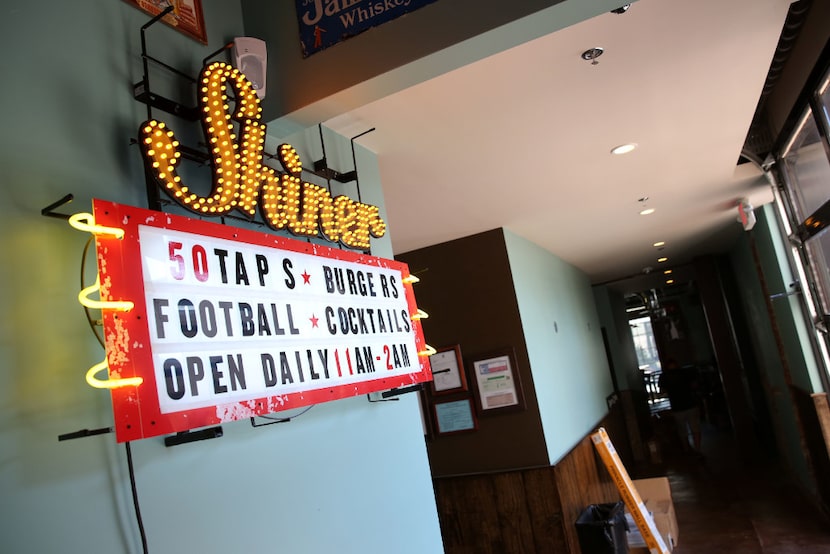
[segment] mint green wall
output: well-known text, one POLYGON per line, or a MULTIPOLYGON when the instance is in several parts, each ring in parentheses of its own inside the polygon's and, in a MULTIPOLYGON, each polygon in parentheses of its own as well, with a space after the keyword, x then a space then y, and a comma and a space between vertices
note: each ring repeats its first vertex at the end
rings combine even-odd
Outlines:
MULTIPOLYGON (((62 212, 90 211, 92 197, 145 207, 146 203, 143 174, 137 147, 128 144, 147 112, 132 96, 132 84, 141 78, 139 29, 149 18, 123 1, 91 2, 5 3, 0 20, 3 83, 0 93, 4 124, 0 136, 3 200, 0 204, 0 302, 4 309, 0 337, 0 552, 104 554, 141 552, 140 541, 132 504, 124 449, 111 434, 60 442, 58 434, 111 425, 112 415, 108 393, 90 388, 83 379, 87 368, 104 357, 76 300, 82 249, 87 237, 60 220, 40 216, 40 209, 70 192, 76 197, 62 212)), ((396 402, 371 404, 363 397, 322 404, 289 423, 254 429, 247 420, 223 425, 223 438, 169 448, 158 437, 132 443, 137 485, 150 550, 153 554, 270 552, 313 553, 437 553, 442 548, 417 399, 411 394, 396 402)), ((160 24, 148 30, 151 54, 183 70, 196 72, 203 58, 243 31, 239 1, 204 0, 210 45, 204 46, 160 24)), ((376 158, 369 152, 358 150, 363 200, 382 204, 376 158)), ((314 132, 297 139, 303 162, 310 163, 314 132)), ((348 158, 341 167, 352 168, 348 140, 337 149, 348 158)), ((391 256, 390 242, 385 238, 374 253, 391 256)), ((156 82, 173 88, 161 71, 156 82)))
POLYGON ((550 462, 554 464, 588 434, 607 412, 606 398, 613 390, 596 307, 589 280, 583 273, 531 242, 505 230, 505 239, 535 387, 550 462))
POLYGON ((606 329, 610 353, 615 373, 620 390, 643 390, 643 380, 638 366, 638 362, 631 331, 625 308, 625 301, 622 294, 605 286, 598 286, 593 289, 594 296, 601 323, 606 329))
POLYGON ((802 489, 812 491, 815 487, 811 480, 808 467, 802 451, 796 413, 785 377, 782 354, 786 360, 795 384, 801 386, 807 374, 807 363, 814 363, 809 344, 803 344, 798 334, 796 321, 800 313, 797 296, 775 298, 773 303, 784 352, 780 352, 766 306, 764 294, 778 294, 788 290, 791 279, 785 256, 784 244, 780 235, 772 204, 755 210, 757 222, 751 233, 744 233, 729 255, 741 298, 741 305, 750 330, 751 340, 771 416, 772 430, 780 456, 792 477, 802 489), (767 291, 763 289, 757 273, 752 248, 753 240, 763 270, 767 291))

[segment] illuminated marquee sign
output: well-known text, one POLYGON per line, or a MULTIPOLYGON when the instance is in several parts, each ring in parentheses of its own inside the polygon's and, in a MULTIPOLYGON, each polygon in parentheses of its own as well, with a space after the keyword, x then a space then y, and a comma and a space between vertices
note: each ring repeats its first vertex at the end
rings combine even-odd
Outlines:
POLYGON ((211 149, 213 173, 213 188, 208 196, 199 196, 183 183, 177 169, 181 154, 175 135, 162 121, 150 120, 141 125, 139 140, 148 170, 160 187, 182 206, 200 215, 219 216, 236 209, 253 218, 258 205, 266 225, 275 230, 287 230, 298 236, 319 236, 355 249, 369 250, 371 238, 385 235, 386 225, 379 213, 378 207, 354 201, 346 196, 333 197, 325 188, 301 180, 302 164, 294 148, 286 144, 280 145, 277 156, 286 173, 278 172, 262 163, 267 126, 262 123, 260 101, 250 81, 240 72, 228 64, 217 62, 203 68, 200 79, 201 91, 199 98, 204 133, 211 149), (229 96, 235 97, 235 109, 231 110, 229 96))
POLYGON ((166 434, 362 394, 415 384, 432 378, 407 264, 273 235, 95 200, 94 221, 101 231, 96 234, 100 290, 109 372, 108 386, 112 393, 116 435, 119 442, 166 434))

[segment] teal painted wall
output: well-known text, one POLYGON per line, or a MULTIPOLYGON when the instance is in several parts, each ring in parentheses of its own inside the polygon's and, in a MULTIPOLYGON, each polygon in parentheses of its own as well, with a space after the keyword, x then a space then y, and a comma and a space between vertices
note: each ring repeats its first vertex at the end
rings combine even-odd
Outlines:
POLYGON ((606 399, 613 390, 597 310, 589 280, 583 273, 529 241, 505 230, 505 239, 535 387, 550 462, 554 464, 588 434, 607 412, 606 399))
MULTIPOLYGON (((89 211, 93 197, 144 207, 146 202, 143 173, 137 147, 129 145, 147 111, 132 97, 132 84, 141 78, 139 29, 149 18, 125 2, 6 3, 3 7, 0 28, 5 54, 0 62, 5 79, 0 92, 4 123, 0 136, 3 200, 0 204, 0 247, 5 257, 0 267, 0 298, 4 311, 0 334, 0 549, 5 552, 104 554, 141 552, 123 448, 111 434, 60 442, 58 434, 109 426, 113 420, 108 393, 90 388, 83 379, 87 368, 104 357, 76 300, 82 251, 87 237, 60 220, 42 217, 39 210, 70 192, 76 199, 63 212, 89 211)), ((132 443, 137 485, 150 551, 155 554, 193 552, 210 553, 275 551, 297 553, 433 553, 443 551, 417 399, 410 394, 399 401, 370 404, 364 396, 320 405, 289 423, 254 429, 247 420, 225 424, 223 438, 166 449, 160 437, 132 443)), ((149 53, 182 70, 196 73, 203 58, 243 31, 239 1, 204 0, 209 43, 206 47, 160 24, 148 30, 149 53)), ((377 163, 373 154, 358 150, 363 201, 382 204, 377 163)), ((316 128, 296 139, 304 163, 313 162, 316 128)), ((346 141, 328 153, 333 162, 351 170, 351 153, 346 141)), ((162 70, 150 74, 161 89, 177 92, 176 83, 162 70)), ((389 239, 382 240, 374 254, 392 256, 389 239)))

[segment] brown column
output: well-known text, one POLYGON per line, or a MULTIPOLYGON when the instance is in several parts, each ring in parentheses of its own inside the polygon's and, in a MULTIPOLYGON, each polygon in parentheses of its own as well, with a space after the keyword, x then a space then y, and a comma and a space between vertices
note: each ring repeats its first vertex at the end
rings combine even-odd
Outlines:
POLYGON ((743 375, 744 371, 729 310, 717 265, 711 256, 695 259, 694 265, 699 295, 702 301, 711 339, 717 362, 735 436, 741 454, 745 459, 753 456, 756 452, 756 439, 752 417, 747 400, 747 393, 743 385, 743 375))

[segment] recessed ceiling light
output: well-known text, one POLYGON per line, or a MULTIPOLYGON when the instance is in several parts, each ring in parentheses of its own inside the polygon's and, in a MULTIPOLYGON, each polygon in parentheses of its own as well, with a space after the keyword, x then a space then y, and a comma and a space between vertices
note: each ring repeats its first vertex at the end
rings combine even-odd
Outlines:
POLYGON ((659 241, 652 244, 655 247, 660 247, 665 246, 665 241, 659 241))
POLYGON ((659 257, 657 261, 660 263, 663 263, 669 260, 668 259, 667 257, 661 257, 660 259, 659 257))
POLYGON ((615 147, 610 151, 612 154, 619 155, 625 154, 631 152, 637 148, 637 143, 627 143, 615 147))
POLYGON ((647 208, 642 210, 638 213, 641 215, 649 215, 655 212, 655 209, 653 208, 647 208))
POLYGON ((674 280, 672 279, 668 279, 667 281, 666 279, 666 284, 669 285, 673 284, 674 282, 674 280))
POLYGON ((664 270, 664 274, 667 275, 669 275, 673 273, 673 270, 671 269, 666 269, 668 270, 664 270))

